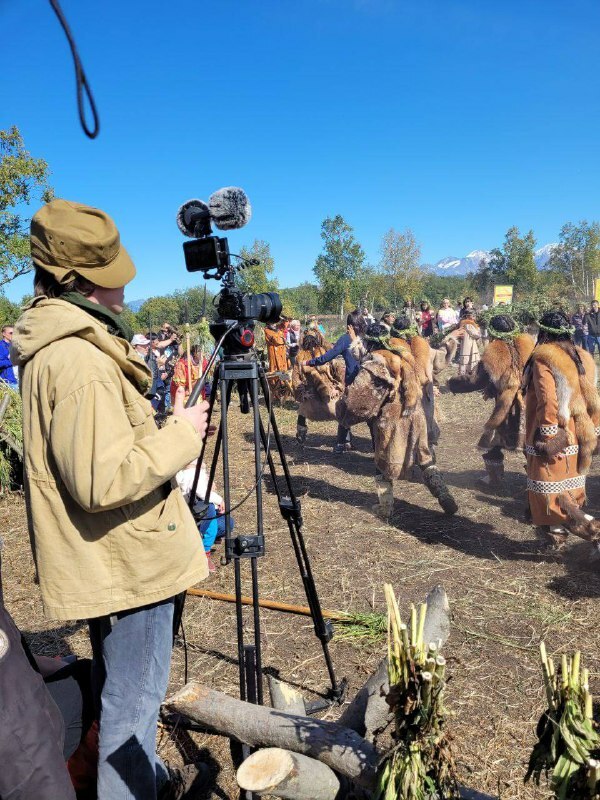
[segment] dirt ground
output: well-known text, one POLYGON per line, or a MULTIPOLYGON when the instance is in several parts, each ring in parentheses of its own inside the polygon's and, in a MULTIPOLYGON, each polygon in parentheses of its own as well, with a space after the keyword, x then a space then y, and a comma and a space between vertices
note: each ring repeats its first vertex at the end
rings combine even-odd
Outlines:
MULTIPOLYGON (((590 669, 592 692, 600 690, 600 630, 596 630, 600 571, 591 561, 588 545, 574 540, 561 558, 543 551, 533 528, 523 521, 525 481, 521 454, 507 456, 507 494, 501 497, 486 494, 474 483, 481 472, 481 459, 474 446, 488 408, 478 396, 441 394, 440 403, 443 419, 438 461, 461 506, 457 517, 446 518, 421 483, 397 483, 393 518, 385 525, 370 511, 375 499, 370 441, 366 425, 356 429, 358 450, 336 459, 332 453, 334 423, 312 423, 304 450, 294 441, 295 413, 290 408, 276 411, 296 490, 302 499, 306 540, 323 608, 359 612, 384 611, 383 584, 391 581, 399 596, 401 610, 422 601, 433 584, 442 583, 452 606, 452 634, 444 649, 451 677, 447 697, 460 780, 468 786, 507 799, 549 797, 547 789, 522 784, 535 726, 543 707, 543 687, 538 662, 538 642, 544 637, 550 654, 581 649, 583 664, 590 669)), ((3 575, 6 604, 36 652, 51 655, 89 652, 84 621, 64 626, 43 620, 39 593, 34 581, 22 498, 15 496, 0 501, 4 541, 3 575)), ((233 605, 189 597, 185 614, 190 677, 237 697, 236 629, 233 605)), ((266 610, 262 615, 263 667, 302 689, 310 700, 327 688, 327 677, 319 644, 307 619, 266 610)), ((304 604, 305 600, 287 529, 279 514, 268 481, 264 492, 267 554, 259 563, 261 597, 304 604)), ((227 798, 237 796, 228 740, 218 736, 180 734, 175 742, 163 731, 160 738, 160 754, 172 761, 204 757, 212 764, 215 781, 212 797, 227 798)), ((331 642, 331 652, 339 676, 348 678, 350 699, 384 654, 385 643, 356 639, 331 642)), ((241 499, 253 486, 251 420, 233 407, 231 414, 234 499, 241 499)), ((233 566, 223 566, 203 584, 208 589, 233 592, 233 566)), ((239 532, 253 532, 253 497, 234 513, 239 532)), ((183 684, 184 650, 180 643, 174 651, 171 685, 173 692, 183 684)), ((593 469, 588 486, 590 513, 600 513, 600 476, 593 469)), ((249 564, 243 564, 244 592, 249 593, 249 564)), ((336 720, 341 710, 335 706, 321 716, 336 720)))

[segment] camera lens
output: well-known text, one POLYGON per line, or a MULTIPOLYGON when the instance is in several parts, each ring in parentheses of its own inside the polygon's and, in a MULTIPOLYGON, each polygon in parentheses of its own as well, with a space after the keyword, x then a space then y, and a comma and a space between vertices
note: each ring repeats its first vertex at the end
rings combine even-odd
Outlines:
POLYGON ((271 323, 275 322, 280 318, 282 310, 282 303, 278 294, 274 292, 265 292, 244 297, 245 313, 246 318, 251 318, 264 323, 271 323))

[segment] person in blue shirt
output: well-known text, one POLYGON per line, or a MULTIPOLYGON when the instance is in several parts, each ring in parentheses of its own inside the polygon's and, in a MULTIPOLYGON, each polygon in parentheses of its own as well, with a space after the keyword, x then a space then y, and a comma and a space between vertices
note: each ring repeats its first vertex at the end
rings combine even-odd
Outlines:
POLYGON ((4 325, 2 328, 2 338, 0 341, 0 379, 15 389, 17 386, 17 380, 15 376, 9 354, 10 347, 13 335, 13 325, 4 325))
MULTIPOLYGON (((339 356, 343 357, 345 364, 345 385, 351 384, 358 373, 360 366, 356 353, 356 345, 353 345, 354 340, 363 336, 366 328, 364 318, 359 310, 353 310, 347 317, 347 332, 340 337, 332 348, 319 357, 303 362, 303 365, 314 366, 322 366, 339 356)), ((341 455, 347 450, 352 450, 352 437, 350 429, 338 424, 337 440, 333 449, 334 455, 341 455)))

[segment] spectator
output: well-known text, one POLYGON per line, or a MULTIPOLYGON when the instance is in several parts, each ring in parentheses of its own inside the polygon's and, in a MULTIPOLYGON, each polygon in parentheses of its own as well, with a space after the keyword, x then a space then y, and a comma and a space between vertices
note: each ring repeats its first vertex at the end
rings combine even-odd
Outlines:
POLYGON ((433 315, 431 311, 429 303, 423 300, 420 304, 420 311, 417 315, 416 320, 419 326, 420 334, 423 338, 428 338, 432 336, 434 331, 433 326, 433 315))
POLYGON ((463 301, 459 313, 459 321, 468 317, 469 318, 474 319, 474 305, 471 297, 466 297, 463 301))
POLYGON ((595 299, 591 304, 591 310, 585 314, 583 323, 586 328, 587 326, 587 348, 593 357, 596 347, 598 347, 600 353, 600 303, 595 299))
POLYGON ((0 341, 0 379, 13 388, 17 388, 17 380, 15 376, 12 363, 9 356, 9 351, 13 336, 13 325, 4 325, 2 328, 2 338, 0 341))
POLYGON ((416 324, 416 312, 413 301, 411 299, 407 299, 404 303, 403 308, 403 313, 410 321, 412 325, 416 324))
POLYGON ((291 322, 286 335, 286 342, 287 352, 290 364, 293 368, 300 345, 300 337, 301 325, 299 320, 293 319, 291 322))
POLYGON ((587 330, 585 322, 586 307, 585 304, 578 304, 576 312, 570 318, 571 325, 575 328, 574 335, 574 341, 575 345, 586 349, 586 342, 587 330))
POLYGON ((458 314, 451 306, 450 300, 448 298, 444 298, 440 308, 437 313, 436 320, 438 328, 443 334, 451 328, 458 324, 458 314))
MULTIPOLYGON (((181 385, 184 389, 186 402, 189 396, 190 390, 204 373, 208 363, 207 359, 202 356, 202 351, 200 345, 193 345, 190 349, 190 362, 188 371, 188 362, 187 353, 183 354, 176 364, 173 377, 170 383, 170 394, 172 403, 174 403, 177 390, 181 385), (200 360, 202 358, 202 364, 200 367, 200 360)), ((203 390, 203 399, 205 391, 206 386, 203 390)))
MULTIPOLYGON (((198 528, 201 535, 210 573, 216 571, 216 566, 212 559, 211 552, 216 541, 224 537, 226 532, 225 517, 225 504, 223 499, 215 490, 213 484, 209 497, 207 506, 205 508, 205 500, 208 487, 208 475, 203 462, 199 475, 196 491, 196 501, 194 505, 194 513, 197 514, 198 528)), ((176 475, 177 483, 188 503, 195 475, 197 460, 194 460, 176 475)), ((230 532, 234 530, 234 522, 233 517, 229 515, 230 532)))
POLYGON ((312 315, 309 320, 308 329, 314 329, 319 331, 324 338, 326 334, 324 326, 319 322, 316 316, 312 315))
MULTIPOLYGON (((345 385, 351 384, 358 373, 360 365, 357 355, 357 346, 354 341, 362 337, 366 329, 363 315, 360 310, 355 310, 347 316, 347 332, 340 337, 332 348, 320 356, 303 362, 300 366, 321 366, 331 361, 338 356, 342 356, 345 363, 345 385)), ((341 455, 347 450, 352 450, 352 438, 350 429, 338 424, 337 440, 333 450, 335 455, 341 455)))
POLYGON ((375 321, 374 318, 366 306, 361 308, 361 313, 365 323, 365 330, 371 324, 375 321))
POLYGON ((167 374, 165 370, 166 356, 161 353, 158 347, 158 336, 154 333, 150 333, 145 337, 150 340, 150 349, 147 356, 146 362, 152 373, 152 386, 150 390, 151 402, 154 410, 160 413, 164 413, 167 388, 165 382, 167 374))

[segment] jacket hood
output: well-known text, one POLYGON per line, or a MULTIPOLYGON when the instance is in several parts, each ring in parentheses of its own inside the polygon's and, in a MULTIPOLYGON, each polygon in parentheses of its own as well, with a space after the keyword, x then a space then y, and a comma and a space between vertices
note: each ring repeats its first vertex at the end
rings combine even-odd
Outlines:
POLYGON ((68 337, 77 337, 89 342, 114 360, 131 381, 135 383, 142 392, 146 392, 151 384, 151 372, 129 342, 108 332, 107 326, 84 310, 64 300, 47 298, 43 296, 35 299, 23 312, 14 326, 14 333, 10 351, 11 361, 21 369, 42 349, 55 342, 68 337))

